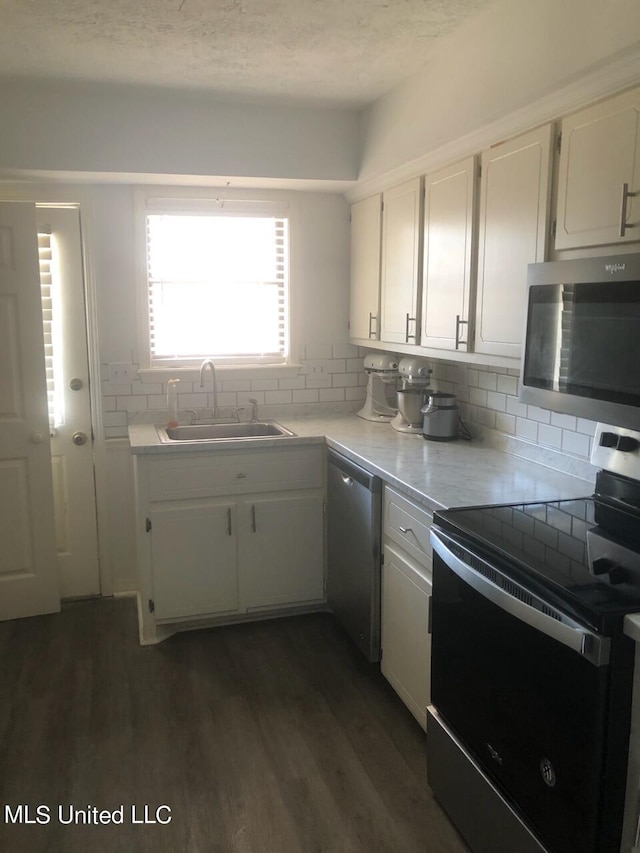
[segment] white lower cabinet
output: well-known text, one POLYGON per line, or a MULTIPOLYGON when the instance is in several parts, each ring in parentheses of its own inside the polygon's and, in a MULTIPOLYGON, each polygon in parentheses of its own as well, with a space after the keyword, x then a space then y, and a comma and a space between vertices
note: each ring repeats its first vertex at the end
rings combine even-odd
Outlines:
POLYGON ((381 644, 382 648, 381 671, 423 728, 426 729, 426 709, 430 699, 430 667, 431 639, 429 631, 429 616, 431 589, 431 559, 428 539, 432 516, 392 489, 386 486, 384 501, 384 556, 382 577, 381 628, 381 644))
POLYGON ((288 495, 268 498, 258 497, 243 504, 241 514, 244 518, 243 530, 239 543, 239 575, 245 608, 273 607, 319 599, 324 596, 323 515, 323 496, 307 496, 288 495))
POLYGON ((156 642, 178 629, 178 623, 246 620, 251 612, 278 611, 325 601, 324 517, 324 447, 303 448, 287 448, 259 451, 137 456, 135 462, 138 522, 138 561, 140 593, 140 625, 142 642, 156 642))
POLYGON ((148 534, 151 546, 151 561, 153 577, 153 611, 156 619, 182 618, 212 613, 235 612, 238 608, 238 579, 236 553, 237 545, 235 504, 212 501, 186 502, 185 506, 162 506, 150 512, 151 529, 148 534))

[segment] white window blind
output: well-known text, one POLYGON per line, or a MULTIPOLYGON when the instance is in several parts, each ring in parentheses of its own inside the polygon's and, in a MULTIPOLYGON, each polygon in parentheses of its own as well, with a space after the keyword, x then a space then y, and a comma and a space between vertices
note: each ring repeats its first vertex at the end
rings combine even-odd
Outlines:
POLYGON ((209 357, 229 363, 284 363, 287 357, 288 217, 263 210, 254 215, 247 205, 235 203, 209 210, 203 205, 180 211, 177 203, 147 212, 147 278, 150 367, 187 364, 209 357))
POLYGON ((38 237, 38 246, 45 357, 46 380, 49 426, 52 433, 64 423, 64 403, 62 395, 60 356, 61 356, 59 291, 54 254, 54 243, 51 233, 39 232, 38 237))

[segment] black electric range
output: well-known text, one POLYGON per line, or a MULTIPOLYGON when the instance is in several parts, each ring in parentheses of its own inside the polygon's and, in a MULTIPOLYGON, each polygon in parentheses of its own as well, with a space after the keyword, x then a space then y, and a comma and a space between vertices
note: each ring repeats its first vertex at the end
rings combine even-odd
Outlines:
POLYGON ((640 611, 640 433, 599 425, 591 461, 606 466, 597 476, 595 494, 575 499, 461 508, 435 512, 432 539, 434 551, 432 613, 431 701, 427 729, 428 778, 433 790, 474 853, 619 853, 622 838, 632 699, 635 644, 624 632, 624 616, 640 611))

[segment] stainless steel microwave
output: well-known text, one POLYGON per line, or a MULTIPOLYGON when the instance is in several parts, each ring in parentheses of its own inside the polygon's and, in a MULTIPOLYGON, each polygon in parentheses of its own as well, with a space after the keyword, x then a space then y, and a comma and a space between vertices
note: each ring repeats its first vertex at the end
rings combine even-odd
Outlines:
POLYGON ((544 408, 632 429, 640 429, 640 254, 633 254, 532 264, 528 268, 528 295, 526 325, 520 380, 520 401, 544 408))

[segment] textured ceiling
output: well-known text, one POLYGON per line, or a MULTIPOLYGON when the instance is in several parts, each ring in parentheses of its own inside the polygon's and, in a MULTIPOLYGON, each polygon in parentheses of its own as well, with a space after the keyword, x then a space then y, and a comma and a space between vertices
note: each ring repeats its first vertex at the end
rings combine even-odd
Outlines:
POLYGON ((224 97, 265 98, 359 106, 373 100, 426 63, 435 40, 449 33, 491 0, 234 0, 18 0, 0 0, 0 76, 37 77, 205 90, 224 97))

